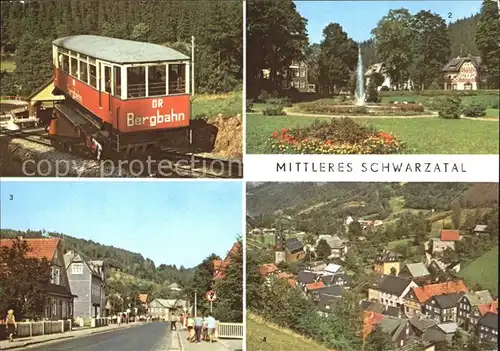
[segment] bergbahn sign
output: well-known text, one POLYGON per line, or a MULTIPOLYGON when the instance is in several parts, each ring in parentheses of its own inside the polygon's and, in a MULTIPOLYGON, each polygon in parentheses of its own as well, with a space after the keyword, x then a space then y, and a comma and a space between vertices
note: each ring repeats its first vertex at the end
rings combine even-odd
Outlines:
POLYGON ((215 301, 217 296, 216 297, 216 292, 213 290, 209 291, 208 291, 205 296, 206 300, 210 302, 214 302, 215 301))

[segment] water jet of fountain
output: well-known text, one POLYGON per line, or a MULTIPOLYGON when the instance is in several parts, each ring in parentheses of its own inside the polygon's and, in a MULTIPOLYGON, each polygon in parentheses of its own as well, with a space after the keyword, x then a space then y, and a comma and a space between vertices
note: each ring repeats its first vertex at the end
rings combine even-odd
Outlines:
POLYGON ((363 106, 365 103, 364 79, 363 68, 362 59, 361 48, 359 45, 358 50, 357 75, 356 84, 355 98, 356 102, 355 104, 358 106, 363 106))

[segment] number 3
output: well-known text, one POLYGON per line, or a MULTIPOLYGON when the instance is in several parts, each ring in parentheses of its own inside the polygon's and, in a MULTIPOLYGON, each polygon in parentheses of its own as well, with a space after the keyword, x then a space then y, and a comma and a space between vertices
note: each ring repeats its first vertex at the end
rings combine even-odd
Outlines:
POLYGON ((12 194, 10 194, 9 197, 10 200, 14 200, 12 199, 14 198, 12 194))

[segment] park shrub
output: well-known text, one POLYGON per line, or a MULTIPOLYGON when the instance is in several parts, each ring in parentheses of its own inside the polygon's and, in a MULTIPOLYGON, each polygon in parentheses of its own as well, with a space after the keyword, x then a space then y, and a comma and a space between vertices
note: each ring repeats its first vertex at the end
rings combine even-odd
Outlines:
POLYGON ((249 99, 247 99, 246 104, 246 112, 249 113, 254 112, 253 108, 254 106, 253 100, 249 99))
POLYGON ((268 104, 277 105, 285 107, 290 107, 292 106, 292 102, 290 98, 286 97, 270 97, 272 98, 268 98, 265 102, 268 104))
POLYGON ((286 113, 283 109, 283 106, 281 105, 274 105, 276 106, 269 107, 263 110, 263 115, 268 116, 282 116, 286 115, 286 113))
POLYGON ((390 91, 389 87, 388 87, 385 85, 383 85, 380 90, 380 92, 385 92, 390 91))
POLYGON ((482 117, 486 116, 486 107, 482 104, 478 102, 474 101, 470 104, 462 107, 462 114, 467 117, 482 117))
POLYGON ((366 102, 375 103, 381 102, 380 101, 379 92, 378 93, 377 86, 375 80, 370 80, 367 91, 366 98, 366 102))
POLYGON ((291 129, 284 128, 280 131, 274 131, 266 143, 272 153, 287 154, 389 154, 400 153, 405 149, 405 145, 390 134, 382 131, 378 131, 373 128, 362 125, 349 118, 344 118, 340 119, 334 118, 329 122, 323 122, 315 121, 308 126, 291 129))
POLYGON ((386 105, 381 105, 381 109, 376 107, 372 109, 368 106, 358 106, 350 104, 348 105, 337 105, 332 103, 332 99, 323 99, 312 102, 296 104, 298 110, 308 113, 317 114, 342 115, 350 115, 354 116, 369 115, 379 116, 402 115, 411 115, 420 114, 426 110, 422 104, 409 103, 401 103, 386 105))
POLYGON ((446 119, 459 119, 462 112, 461 103, 461 99, 455 96, 448 97, 437 107, 438 117, 446 119))
POLYGON ((381 93, 381 96, 391 97, 392 96, 447 96, 475 96, 482 95, 499 96, 500 90, 498 89, 492 89, 486 90, 487 89, 483 90, 412 90, 400 91, 402 90, 385 91, 381 93))

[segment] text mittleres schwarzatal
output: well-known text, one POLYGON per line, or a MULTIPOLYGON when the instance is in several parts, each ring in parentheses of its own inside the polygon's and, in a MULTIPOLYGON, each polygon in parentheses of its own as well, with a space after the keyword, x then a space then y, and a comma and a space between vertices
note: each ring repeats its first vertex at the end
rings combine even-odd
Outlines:
POLYGON ((452 173, 468 173, 463 163, 439 162, 363 162, 355 165, 351 162, 340 162, 336 163, 330 162, 276 162, 276 172, 301 173, 309 172, 316 173, 348 173, 358 171, 355 167, 364 173, 452 173))

